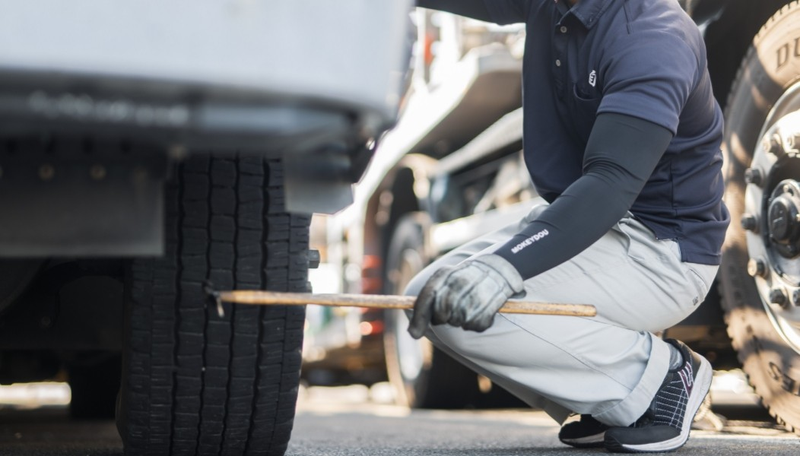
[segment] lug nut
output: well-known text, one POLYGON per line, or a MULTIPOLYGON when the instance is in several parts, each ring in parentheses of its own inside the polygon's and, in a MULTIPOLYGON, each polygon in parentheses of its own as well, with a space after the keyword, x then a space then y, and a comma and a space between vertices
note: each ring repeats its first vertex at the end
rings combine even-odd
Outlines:
POLYGON ((800 289, 795 289, 792 294, 792 303, 796 306, 800 306, 800 289))
POLYGON ((786 139, 787 145, 790 149, 799 150, 800 150, 800 133, 790 134, 786 139))
POLYGON ((741 224, 742 228, 748 231, 755 231, 757 227, 757 220, 755 216, 748 214, 744 214, 741 219, 741 224))
POLYGON ((779 288, 775 288, 770 291, 770 302, 776 304, 780 305, 782 307, 786 306, 788 302, 788 299, 784 290, 779 288))
POLYGON ((765 138, 762 144, 762 147, 765 152, 773 154, 780 157, 785 152, 783 147, 782 140, 779 134, 775 133, 769 138, 765 138))
POLYGON ((321 256, 319 250, 309 250, 308 253, 309 268, 312 269, 316 269, 320 266, 321 256))
POLYGON ((767 270, 765 262, 761 260, 750 259, 748 263, 747 269, 748 273, 751 277, 765 277, 767 270))
POLYGON ((745 171, 744 176, 746 183, 755 185, 760 187, 763 182, 763 174, 761 170, 757 168, 750 168, 745 171))

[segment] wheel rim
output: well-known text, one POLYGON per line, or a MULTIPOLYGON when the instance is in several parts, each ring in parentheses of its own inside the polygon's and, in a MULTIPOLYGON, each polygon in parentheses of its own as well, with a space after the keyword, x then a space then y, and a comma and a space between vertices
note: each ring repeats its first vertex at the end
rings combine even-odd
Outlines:
POLYGON ((745 210, 740 223, 745 230, 749 258, 748 273, 753 277, 765 311, 776 331, 796 352, 800 354, 800 82, 784 93, 770 113, 762 129, 759 142, 754 152, 751 167, 746 172, 745 210))
POLYGON ((424 351, 419 341, 415 340, 407 333, 407 329, 409 321, 404 311, 400 311, 396 320, 397 324, 397 331, 398 357, 401 374, 406 381, 414 381, 419 377, 424 365, 424 351))
MULTIPOLYGON (((430 344, 425 339, 417 340, 411 337, 407 331, 409 321, 405 311, 397 311, 394 319, 397 356, 401 375, 405 381, 412 382, 418 378, 425 365, 426 355, 430 350, 430 344)), ((397 279, 397 291, 401 292, 416 274, 424 268, 424 260, 417 250, 407 249, 402 252, 397 279)))

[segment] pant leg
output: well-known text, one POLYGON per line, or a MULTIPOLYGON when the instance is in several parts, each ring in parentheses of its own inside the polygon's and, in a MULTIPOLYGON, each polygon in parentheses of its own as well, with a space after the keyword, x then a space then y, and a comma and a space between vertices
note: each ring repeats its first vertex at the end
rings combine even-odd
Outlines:
MULTIPOLYGON (((541 407, 560 422, 572 412, 589 413, 609 425, 628 425, 642 415, 660 386, 668 368, 669 350, 665 343, 651 334, 677 323, 690 314, 704 297, 717 267, 682 263, 677 243, 667 240, 656 240, 651 231, 630 217, 626 217, 596 243, 570 261, 525 282, 526 299, 535 301, 594 304, 599 314, 594 318, 551 316, 498 314, 492 327, 481 334, 444 325, 432 327, 427 335, 438 347, 510 391, 531 405, 541 407)), ((417 294, 433 272, 444 266, 456 264, 482 251, 491 251, 508 240, 541 211, 541 206, 523 220, 471 242, 442 257, 413 279, 407 289, 407 294, 417 294)))

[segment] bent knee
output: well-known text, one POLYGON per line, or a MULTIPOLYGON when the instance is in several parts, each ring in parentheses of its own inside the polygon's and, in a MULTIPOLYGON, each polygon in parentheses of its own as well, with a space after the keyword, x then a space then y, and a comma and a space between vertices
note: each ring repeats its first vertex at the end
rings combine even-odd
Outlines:
POLYGON ((432 263, 414 276, 404 289, 403 294, 407 296, 418 296, 427 282, 434 273, 442 267, 447 266, 447 264, 440 261, 432 263))

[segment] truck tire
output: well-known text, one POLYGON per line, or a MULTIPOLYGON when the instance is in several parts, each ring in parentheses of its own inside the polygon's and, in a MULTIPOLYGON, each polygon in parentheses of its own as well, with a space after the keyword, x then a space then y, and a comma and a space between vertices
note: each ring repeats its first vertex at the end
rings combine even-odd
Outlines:
POLYGON ((725 136, 723 141, 725 190, 725 201, 731 213, 731 226, 727 234, 719 277, 729 334, 746 373, 763 403, 777 420, 796 432, 800 431, 800 322, 800 230, 800 217, 797 217, 800 175, 800 96, 800 5, 796 0, 781 9, 766 23, 756 37, 742 64, 727 103, 725 136))
POLYGON ((305 307, 227 306, 223 318, 204 293, 203 282, 209 279, 217 289, 265 289, 281 291, 307 291, 309 216, 288 214, 283 207, 282 169, 280 161, 251 157, 223 159, 195 155, 178 167, 166 191, 166 251, 164 257, 132 260, 126 278, 126 343, 123 354, 123 383, 118 410, 118 424, 127 455, 284 455, 293 425, 299 381, 305 307))
MULTIPOLYGON (((388 377, 395 392, 396 401, 401 405, 417 408, 455 409, 473 405, 480 394, 478 381, 475 373, 432 345, 427 339, 415 340, 407 333, 408 319, 404 311, 387 311, 385 315, 385 334, 384 343, 388 377)), ((409 281, 429 263, 424 252, 424 230, 420 214, 413 213, 403 217, 398 223, 391 240, 387 258, 388 294, 402 294, 409 281)))

